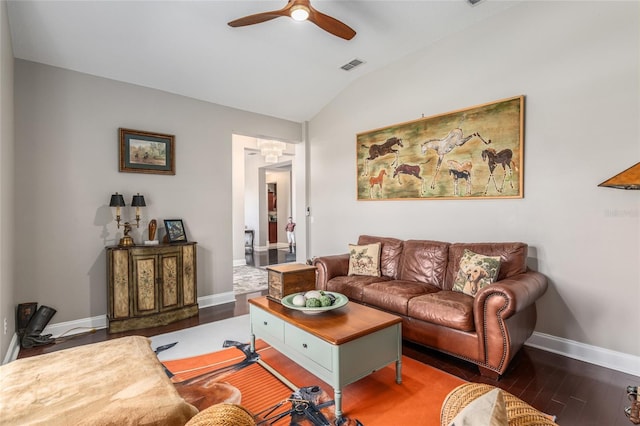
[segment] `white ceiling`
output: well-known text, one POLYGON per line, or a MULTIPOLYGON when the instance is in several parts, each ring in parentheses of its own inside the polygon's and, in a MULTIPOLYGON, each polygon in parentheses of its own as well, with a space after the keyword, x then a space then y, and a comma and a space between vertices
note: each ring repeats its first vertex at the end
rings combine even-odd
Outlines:
MULTIPOLYGON (((323 31, 310 22, 297 22, 285 17, 247 27, 231 28, 226 22, 251 14, 282 8, 287 2, 282 1, 149 1, 54 1, 8 0, 8 15, 15 57, 152 88, 253 112, 300 122, 310 120, 341 91, 356 79, 442 38, 501 12, 514 5, 514 1, 484 0, 472 7, 466 0, 432 0, 400 1, 356 0, 351 1, 311 0, 315 8, 351 26, 358 33, 352 40, 346 41, 323 31), (356 58, 366 63, 349 72, 341 70, 340 66, 356 58)), ((447 58, 434 58, 435 64, 447 58)))

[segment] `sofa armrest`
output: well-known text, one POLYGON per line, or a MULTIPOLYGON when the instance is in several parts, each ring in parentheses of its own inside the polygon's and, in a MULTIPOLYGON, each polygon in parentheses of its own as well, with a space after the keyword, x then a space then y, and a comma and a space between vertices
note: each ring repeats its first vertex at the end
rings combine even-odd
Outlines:
POLYGON ((339 255, 323 256, 314 258, 312 263, 317 269, 317 277, 316 288, 320 290, 327 290, 327 282, 331 279, 338 276, 344 276, 348 275, 349 267, 349 254, 341 254, 339 255))
POLYGON ((475 297, 474 306, 474 314, 476 323, 476 327, 482 324, 486 310, 486 305, 489 299, 499 296, 503 299, 498 303, 500 310, 500 315, 504 320, 515 314, 526 309, 544 294, 548 286, 547 279, 544 275, 536 271, 528 270, 529 271, 496 282, 481 289, 475 297))
POLYGON ((484 361, 477 364, 482 368, 495 372, 500 375, 504 373, 511 359, 533 332, 537 319, 535 301, 543 295, 547 288, 547 279, 543 274, 528 270, 528 271, 497 282, 485 287, 478 292, 474 301, 474 321, 478 335, 479 355, 484 361))

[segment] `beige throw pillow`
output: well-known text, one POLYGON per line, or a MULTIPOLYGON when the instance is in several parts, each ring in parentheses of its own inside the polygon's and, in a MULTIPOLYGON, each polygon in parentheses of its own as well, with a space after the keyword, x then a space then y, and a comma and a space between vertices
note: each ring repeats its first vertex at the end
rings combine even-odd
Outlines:
POLYGON ((452 421, 448 426, 508 426, 508 420, 504 398, 501 389, 496 388, 473 401, 462 410, 452 421))
POLYGON ((348 275, 376 276, 380 276, 380 261, 381 243, 376 243, 365 245, 357 245, 349 244, 349 252, 350 256, 349 261, 349 268, 348 275))
POLYGON ((459 269, 453 285, 453 290, 464 293, 471 296, 475 296, 480 289, 496 281, 500 268, 500 256, 487 256, 475 253, 469 250, 465 249, 459 264, 459 269))

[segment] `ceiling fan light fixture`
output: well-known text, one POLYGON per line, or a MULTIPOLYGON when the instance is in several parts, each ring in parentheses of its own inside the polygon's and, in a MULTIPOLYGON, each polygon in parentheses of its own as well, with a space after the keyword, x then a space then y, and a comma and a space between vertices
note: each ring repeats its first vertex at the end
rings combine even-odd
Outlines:
POLYGON ((309 10, 306 6, 302 5, 296 5, 291 8, 291 10, 290 14, 291 18, 297 21, 304 21, 308 19, 309 15, 309 10))

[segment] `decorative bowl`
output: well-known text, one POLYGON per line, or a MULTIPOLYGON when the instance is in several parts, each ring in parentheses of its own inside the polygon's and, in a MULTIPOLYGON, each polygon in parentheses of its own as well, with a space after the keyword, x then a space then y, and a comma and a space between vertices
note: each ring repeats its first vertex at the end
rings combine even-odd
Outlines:
POLYGON ((281 299, 281 304, 286 307, 291 309, 298 310, 306 314, 310 315, 319 314, 333 310, 344 306, 350 301, 345 295, 338 293, 325 291, 324 294, 332 294, 336 299, 333 305, 322 307, 314 307, 298 306, 293 304, 292 301, 295 296, 299 294, 303 294, 307 292, 304 292, 291 294, 286 296, 281 299))

